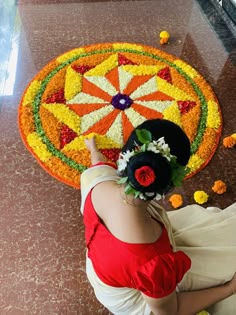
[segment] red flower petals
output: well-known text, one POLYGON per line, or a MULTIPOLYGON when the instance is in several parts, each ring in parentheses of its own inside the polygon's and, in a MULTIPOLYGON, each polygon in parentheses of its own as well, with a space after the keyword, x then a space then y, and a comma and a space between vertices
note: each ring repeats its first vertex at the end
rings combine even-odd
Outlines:
POLYGON ((135 170, 135 177, 138 183, 143 186, 146 187, 147 187, 153 183, 155 181, 156 177, 154 170, 151 167, 147 166, 143 166, 138 169, 135 170))
POLYGON ((48 98, 47 97, 46 103, 65 103, 66 101, 64 95, 64 88, 60 89, 59 91, 52 95, 48 98))
POLYGON ((166 68, 161 69, 158 73, 157 75, 161 78, 165 80, 169 83, 172 84, 172 80, 170 70, 167 66, 166 68))
POLYGON ((92 68, 93 67, 91 67, 87 65, 72 65, 72 69, 79 73, 83 75, 83 74, 92 68))
POLYGON ((65 125, 64 124, 61 130, 60 139, 60 145, 61 149, 67 144, 69 143, 77 137, 77 134, 67 126, 65 125))
POLYGON ((134 65, 134 62, 133 62, 124 56, 119 54, 118 57, 118 64, 121 65, 134 65))
POLYGON ((100 152, 109 160, 113 162, 116 162, 117 161, 121 150, 119 149, 100 149, 100 152))
POLYGON ((183 114, 189 112, 189 110, 195 106, 196 106, 196 102, 192 101, 179 101, 177 102, 180 112, 183 114))

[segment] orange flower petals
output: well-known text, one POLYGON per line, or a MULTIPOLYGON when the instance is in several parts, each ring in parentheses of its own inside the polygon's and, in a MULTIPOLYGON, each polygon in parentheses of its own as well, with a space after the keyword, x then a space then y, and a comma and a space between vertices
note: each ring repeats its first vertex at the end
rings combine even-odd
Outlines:
POLYGON ((119 110, 115 109, 113 111, 108 114, 104 117, 102 118, 96 123, 89 128, 85 133, 86 135, 92 133, 92 132, 97 133, 103 135, 106 133, 106 132, 110 127, 113 123, 115 119, 120 112, 119 110))
POLYGON ((83 88, 83 92, 91 95, 94 96, 98 97, 104 100, 104 102, 111 102, 112 97, 107 93, 100 88, 98 87, 94 84, 90 82, 85 78, 84 77, 82 82, 83 88))
POLYGON ((89 167, 91 163, 90 160, 90 154, 88 150, 78 150, 80 151, 72 150, 65 150, 64 152, 66 156, 67 156, 72 159, 78 163, 83 165, 87 167, 89 167))
POLYGON ((37 80, 41 81, 42 80, 53 70, 60 64, 55 60, 52 61, 52 62, 47 65, 36 75, 34 79, 37 80))
POLYGON ((124 112, 122 112, 122 120, 123 134, 123 138, 124 144, 128 139, 128 138, 133 130, 134 128, 130 121, 124 112))
POLYGON ((168 43, 169 39, 170 38, 161 38, 160 41, 161 46, 162 45, 168 43))
MULTIPOLYGON (((96 45, 85 46, 85 49, 86 53, 89 52, 100 50, 105 50, 112 49, 113 47, 113 43, 105 43, 96 45)), ((102 56, 104 55, 103 53, 102 56)))
POLYGON ((236 141, 234 137, 230 136, 228 136, 224 138, 223 141, 223 146, 226 148, 232 148, 236 145, 236 141))
POLYGON ((20 114, 20 124, 22 131, 26 137, 29 134, 34 132, 35 131, 34 118, 32 109, 32 105, 26 105, 25 104, 24 109, 20 114))
POLYGON ((181 207, 183 204, 183 199, 181 195, 179 194, 173 194, 169 199, 170 202, 173 208, 176 208, 174 209, 181 207))
POLYGON ((57 157, 52 157, 45 163, 46 167, 46 168, 52 176, 54 176, 61 180, 65 181, 69 184, 74 186, 75 187, 79 188, 80 186, 80 173, 79 173, 75 170, 71 168, 57 157))
POLYGON ((133 104, 132 107, 134 110, 143 116, 148 119, 159 119, 157 118, 161 119, 163 118, 163 114, 151 109, 149 109, 137 104, 133 104))
POLYGON ((202 143, 201 143, 197 152, 198 156, 204 160, 205 160, 211 155, 212 149, 213 148, 217 145, 216 144, 217 135, 214 129, 208 128, 207 128, 203 137, 202 143))
POLYGON ((141 85, 148 81, 153 76, 149 75, 145 75, 141 76, 135 76, 129 83, 123 92, 123 93, 128 95, 132 93, 135 90, 141 85))
POLYGON ((43 94, 42 98, 42 102, 44 102, 52 95, 62 88, 64 88, 65 82, 65 78, 66 68, 63 68, 63 69, 56 73, 49 82, 43 94))
POLYGON ((192 98, 197 100, 198 98, 196 93, 190 83, 185 80, 185 79, 176 69, 172 68, 170 70, 171 74, 172 82, 174 86, 178 87, 178 88, 186 93, 192 98))
POLYGON ((55 147, 58 149, 60 149, 60 132, 62 125, 63 124, 59 122, 52 113, 50 113, 47 109, 42 106, 40 108, 40 118, 41 116, 42 125, 47 136, 55 147))
POLYGON ((213 186, 212 189, 215 193, 220 194, 222 194, 226 192, 227 188, 226 184, 221 180, 216 180, 218 181, 215 181, 213 186))
POLYGON ((195 83, 198 85, 206 99, 206 101, 208 101, 212 100, 216 102, 218 102, 216 97, 210 85, 206 85, 206 82, 204 78, 200 75, 195 78, 194 79, 195 83))
POLYGON ((201 112, 201 110, 199 106, 194 106, 190 111, 181 116, 181 120, 184 132, 186 133, 191 143, 194 139, 196 137, 197 131, 197 127, 199 123, 201 112))

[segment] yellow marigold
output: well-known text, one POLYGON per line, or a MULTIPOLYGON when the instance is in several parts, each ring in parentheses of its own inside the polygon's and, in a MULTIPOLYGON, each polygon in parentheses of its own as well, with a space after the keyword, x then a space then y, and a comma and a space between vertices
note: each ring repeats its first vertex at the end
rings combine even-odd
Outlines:
POLYGON ((135 44, 125 43, 114 43, 113 46, 114 49, 130 49, 134 50, 143 51, 143 47, 135 44))
POLYGON ((103 61, 103 62, 99 64, 94 68, 86 72, 86 76, 103 76, 107 74, 107 73, 113 69, 118 66, 118 56, 119 55, 116 54, 112 55, 107 59, 103 61))
POLYGON ((215 193, 220 194, 224 194, 222 193, 226 192, 227 188, 226 184, 221 180, 216 180, 218 181, 215 181, 213 186, 212 189, 215 193))
POLYGON ((186 72, 186 74, 192 78, 198 77, 199 75, 197 71, 188 64, 181 60, 177 59, 174 63, 179 67, 186 72))
POLYGON ((207 127, 218 129, 220 127, 221 123, 221 118, 218 105, 215 101, 209 101, 208 104, 208 110, 207 123, 207 127))
POLYGON ((170 202, 173 208, 175 208, 175 209, 180 207, 180 205, 181 207, 183 203, 183 199, 181 195, 179 194, 173 194, 169 199, 170 202))
POLYGON ((52 157, 52 154, 47 150, 47 146, 44 144, 39 136, 35 131, 34 133, 32 133, 27 136, 27 140, 29 145, 33 150, 37 156, 38 156, 41 161, 45 162, 52 157))
POLYGON ((70 59, 71 58, 75 57, 75 56, 83 54, 85 52, 84 48, 78 48, 74 49, 61 55, 57 58, 57 62, 60 63, 62 63, 70 59))
POLYGON ((65 89, 65 96, 66 100, 69 100, 73 98, 74 96, 80 92, 81 92, 82 86, 82 75, 77 72, 70 67, 68 67, 66 72, 65 89), (73 81, 73 85, 72 83, 73 81))
POLYGON ((173 122, 181 127, 182 127, 181 120, 181 115, 178 107, 177 102, 174 102, 171 106, 166 108, 163 112, 164 118, 173 122))
POLYGON ((165 80, 157 76, 156 78, 157 82, 158 89, 161 93, 162 92, 175 99, 178 99, 183 101, 192 100, 194 101, 194 99, 191 99, 189 95, 182 90, 175 86, 169 83, 165 80))
POLYGON ((228 136, 224 138, 223 141, 223 146, 227 148, 232 148, 234 147, 236 143, 236 139, 232 136, 228 136))
POLYGON ((80 134, 80 117, 66 106, 65 104, 55 103, 51 104, 43 103, 42 106, 48 110, 50 112, 61 122, 65 124, 71 128, 72 130, 78 134, 80 134))
POLYGON ((195 191, 194 196, 194 200, 199 204, 203 204, 207 202, 208 201, 208 197, 209 197, 207 193, 203 191, 195 191))
POLYGON ((33 80, 35 81, 32 81, 27 89, 27 90, 24 96, 22 105, 24 106, 30 104, 32 104, 33 101, 40 88, 41 84, 41 81, 33 80))
POLYGON ((124 65, 122 68, 126 71, 134 75, 155 75, 158 71, 162 69, 163 68, 162 64, 161 66, 157 65, 124 65))
POLYGON ((231 137, 233 137, 235 140, 236 142, 236 133, 232 134, 231 137))
POLYGON ((96 133, 91 133, 85 136, 83 135, 81 135, 77 137, 65 146, 62 150, 62 152, 66 152, 68 150, 82 150, 86 149, 85 143, 84 142, 85 138, 90 138, 94 136, 96 136, 96 140, 98 148, 100 149, 104 149, 104 148, 108 149, 117 148, 121 148, 121 146, 117 143, 104 135, 100 135, 96 133))
POLYGON ((170 34, 166 31, 161 31, 160 34, 160 38, 169 38, 170 36, 170 34))
POLYGON ((196 314, 197 315, 210 315, 207 311, 203 310, 205 311, 202 311, 196 314))

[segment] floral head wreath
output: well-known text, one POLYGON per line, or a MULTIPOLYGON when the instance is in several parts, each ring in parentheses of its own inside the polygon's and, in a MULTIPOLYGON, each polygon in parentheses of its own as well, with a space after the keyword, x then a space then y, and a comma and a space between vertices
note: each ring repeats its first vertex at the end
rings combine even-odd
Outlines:
MULTIPOLYGON (((170 165, 171 169, 171 182, 173 186, 177 187, 181 186, 182 181, 189 171, 188 168, 177 163, 177 157, 170 153, 170 149, 168 145, 163 137, 153 141, 151 132, 145 129, 137 129, 136 132, 137 137, 141 145, 135 144, 135 149, 120 153, 119 158, 117 162, 118 166, 118 175, 121 176, 126 172, 127 166, 129 162, 132 157, 143 152, 150 151, 160 155, 167 159, 170 165)), ((149 166, 142 166, 136 170, 134 175, 136 180, 141 186, 146 187, 150 185, 155 181, 156 177, 154 170, 149 166)), ((163 197, 161 195, 155 192, 146 192, 145 195, 140 191, 134 188, 133 186, 129 181, 128 176, 122 178, 116 183, 121 184, 125 184, 125 194, 133 194, 137 198, 146 200, 148 196, 154 199, 159 200, 163 197)))

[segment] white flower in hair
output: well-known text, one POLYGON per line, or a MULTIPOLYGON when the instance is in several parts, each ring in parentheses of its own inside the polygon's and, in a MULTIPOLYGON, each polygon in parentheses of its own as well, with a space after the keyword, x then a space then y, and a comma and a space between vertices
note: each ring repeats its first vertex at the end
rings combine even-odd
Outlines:
POLYGON ((160 153, 160 149, 159 151, 157 144, 155 142, 157 141, 152 141, 154 142, 149 143, 147 147, 147 151, 151 151, 155 153, 160 153))
POLYGON ((157 141, 154 142, 158 142, 158 143, 162 148, 166 143, 164 139, 164 137, 159 138, 157 141))
POLYGON ((123 158, 124 159, 128 162, 129 161, 131 157, 135 155, 135 153, 132 149, 132 151, 128 150, 126 152, 121 154, 121 155, 123 158))
POLYGON ((123 171, 126 169, 127 165, 127 164, 132 156, 136 155, 135 154, 134 150, 130 151, 130 150, 125 151, 127 152, 120 153, 119 159, 117 161, 118 167, 118 171, 122 172, 123 171))
POLYGON ((125 159, 121 158, 120 159, 119 158, 117 162, 118 166, 118 170, 121 172, 125 170, 127 166, 127 161, 125 159))

